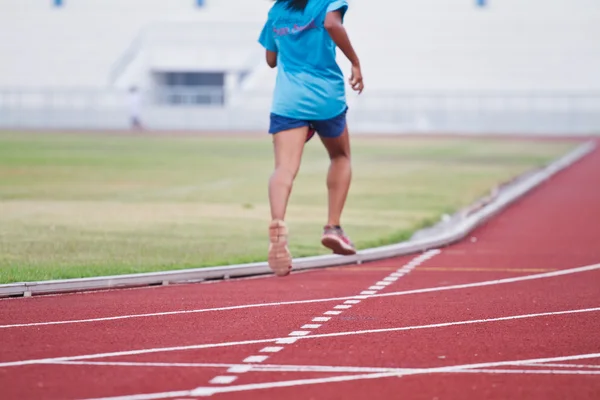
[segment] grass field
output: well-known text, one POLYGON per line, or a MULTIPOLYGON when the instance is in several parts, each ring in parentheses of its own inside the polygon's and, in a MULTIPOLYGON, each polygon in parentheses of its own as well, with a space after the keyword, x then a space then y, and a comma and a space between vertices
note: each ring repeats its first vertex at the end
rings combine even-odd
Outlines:
MULTIPOLYGON (((269 220, 267 182, 272 169, 272 147, 268 137, 244 138, 140 136, 0 133, 0 283, 153 271, 217 265, 265 260, 268 245, 267 228, 269 220)), ((477 199, 495 185, 529 169, 543 165, 574 147, 574 143, 551 141, 453 139, 375 138, 353 138, 354 178, 343 222, 347 232, 360 249, 400 241, 409 237, 415 230, 437 221, 443 213, 451 213, 477 199)), ((319 243, 322 226, 326 221, 326 197, 325 176, 328 165, 325 152, 318 139, 310 142, 306 149, 301 170, 292 195, 288 217, 291 233, 290 247, 295 257, 328 253, 319 243)))

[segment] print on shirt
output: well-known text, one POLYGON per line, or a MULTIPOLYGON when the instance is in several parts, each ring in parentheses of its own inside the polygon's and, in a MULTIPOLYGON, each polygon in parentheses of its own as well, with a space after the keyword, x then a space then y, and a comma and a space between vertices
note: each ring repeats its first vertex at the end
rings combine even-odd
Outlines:
MULTIPOLYGON (((293 27, 283 27, 279 28, 277 27, 273 27, 273 32, 275 36, 285 36, 290 34, 294 34, 313 29, 318 29, 314 18, 311 22, 303 26, 300 26, 296 23, 294 23, 293 27)), ((287 22, 290 20, 286 21, 287 22)))

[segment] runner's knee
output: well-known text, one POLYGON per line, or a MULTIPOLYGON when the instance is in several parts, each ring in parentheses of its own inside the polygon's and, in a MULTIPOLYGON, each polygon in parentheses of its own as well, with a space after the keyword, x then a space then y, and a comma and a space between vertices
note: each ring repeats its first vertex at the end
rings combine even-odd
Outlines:
POLYGON ((273 179, 279 184, 291 187, 295 178, 297 173, 297 169, 295 170, 289 166, 281 165, 276 167, 273 179))

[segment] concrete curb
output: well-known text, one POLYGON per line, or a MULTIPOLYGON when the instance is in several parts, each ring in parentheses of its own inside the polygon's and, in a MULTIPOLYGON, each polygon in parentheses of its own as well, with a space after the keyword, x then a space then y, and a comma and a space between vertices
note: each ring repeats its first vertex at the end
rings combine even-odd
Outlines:
MULTIPOLYGON (((353 256, 348 257, 332 255, 299 258, 294 260, 294 271, 355 264, 419 252, 448 245, 462 239, 484 222, 560 171, 570 166, 594 150, 596 146, 594 140, 583 144, 544 168, 524 174, 513 181, 498 188, 494 188, 490 194, 472 205, 432 227, 418 232, 408 241, 397 244, 364 250, 353 256)), ((28 282, 0 285, 0 297, 15 296, 31 296, 35 294, 43 294, 155 285, 165 285, 170 283, 193 282, 268 274, 272 273, 266 262, 253 263, 219 267, 212 267, 161 272, 48 281, 28 282)))

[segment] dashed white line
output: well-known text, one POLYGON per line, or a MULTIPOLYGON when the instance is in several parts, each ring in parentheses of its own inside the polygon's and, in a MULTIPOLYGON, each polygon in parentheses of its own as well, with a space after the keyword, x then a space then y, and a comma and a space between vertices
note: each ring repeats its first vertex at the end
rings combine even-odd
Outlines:
POLYGON ((359 300, 348 300, 343 303, 345 304, 349 304, 353 305, 358 304, 362 301, 359 300))
POLYGON ((371 295, 376 294, 376 291, 370 290, 366 290, 368 291, 363 291, 359 294, 364 295, 371 295))
POLYGON ((327 311, 323 314, 328 315, 337 315, 341 314, 341 311, 327 311))
POLYGON ((238 377, 236 376, 217 376, 210 380, 211 385, 212 384, 230 384, 234 382, 238 377))
POLYGON ((228 369, 227 370, 228 373, 235 373, 239 374, 240 373, 245 373, 250 371, 251 369, 252 371, 252 366, 248 365, 235 365, 237 366, 233 366, 228 369))
POLYGON ((284 347, 279 346, 277 347, 266 347, 260 350, 260 352, 262 352, 275 353, 280 351, 284 349, 284 347))
POLYGON ((280 339, 275 342, 277 344, 291 344, 295 343, 298 339, 298 338, 289 337, 291 338, 284 338, 280 339))
POLYGON ((255 356, 250 356, 243 360, 244 363, 261 363, 270 357, 266 356, 258 355, 253 355, 255 356))
POLYGON ((353 306, 351 305, 347 305, 341 304, 343 305, 337 305, 333 308, 336 309, 349 309, 353 306))
POLYGON ((311 320, 314 322, 326 322, 330 320, 332 318, 330 317, 316 317, 311 320))
POLYGON ((385 286, 379 285, 375 285, 370 287, 369 286, 369 290, 380 290, 385 288, 385 286))
POLYGON ((321 327, 323 325, 319 324, 306 324, 302 326, 301 329, 317 329, 321 327))

